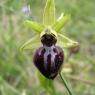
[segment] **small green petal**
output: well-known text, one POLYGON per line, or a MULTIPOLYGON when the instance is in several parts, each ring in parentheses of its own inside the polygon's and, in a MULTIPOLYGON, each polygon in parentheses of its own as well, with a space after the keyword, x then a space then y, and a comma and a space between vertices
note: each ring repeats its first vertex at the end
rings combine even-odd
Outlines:
POLYGON ((44 25, 40 24, 39 23, 27 20, 25 22, 24 20, 24 25, 27 27, 32 29, 36 32, 41 33, 43 31, 44 27, 44 25))
POLYGON ((63 13, 54 24, 52 27, 53 27, 53 28, 56 32, 60 32, 60 31, 64 26, 70 18, 70 15, 68 15, 64 16, 63 13))

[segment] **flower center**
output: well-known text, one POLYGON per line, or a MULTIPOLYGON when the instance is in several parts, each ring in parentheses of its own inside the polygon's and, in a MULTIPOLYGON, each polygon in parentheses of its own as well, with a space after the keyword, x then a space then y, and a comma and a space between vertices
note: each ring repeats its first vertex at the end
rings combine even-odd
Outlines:
POLYGON ((49 47, 56 44, 57 40, 55 36, 56 35, 51 34, 53 35, 49 34, 44 34, 41 38, 41 40, 42 44, 48 46, 49 47))

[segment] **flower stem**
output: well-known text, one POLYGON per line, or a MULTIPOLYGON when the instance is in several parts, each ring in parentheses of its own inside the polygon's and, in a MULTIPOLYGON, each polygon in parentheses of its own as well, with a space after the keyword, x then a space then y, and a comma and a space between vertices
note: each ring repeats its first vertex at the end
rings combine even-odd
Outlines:
POLYGON ((69 95, 73 95, 65 79, 62 73, 60 72, 59 74, 67 90, 69 94, 69 95))

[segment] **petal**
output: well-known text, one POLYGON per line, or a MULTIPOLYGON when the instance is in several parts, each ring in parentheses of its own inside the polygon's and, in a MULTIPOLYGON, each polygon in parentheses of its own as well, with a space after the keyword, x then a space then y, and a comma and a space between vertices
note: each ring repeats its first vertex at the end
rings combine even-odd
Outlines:
POLYGON ((63 13, 54 24, 52 27, 53 27, 53 28, 56 32, 60 32, 60 31, 64 26, 70 18, 70 16, 68 15, 64 16, 63 13))
POLYGON ((44 25, 40 24, 39 23, 27 20, 25 22, 24 20, 24 25, 29 28, 33 28, 31 29, 35 30, 35 32, 41 33, 43 31, 44 27, 44 25))

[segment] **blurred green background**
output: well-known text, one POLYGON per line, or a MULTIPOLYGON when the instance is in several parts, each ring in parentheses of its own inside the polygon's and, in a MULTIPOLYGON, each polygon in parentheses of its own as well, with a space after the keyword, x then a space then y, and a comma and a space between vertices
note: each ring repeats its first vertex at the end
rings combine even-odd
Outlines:
MULTIPOLYGON (((23 22, 25 18, 26 20, 25 11, 25 6, 30 4, 31 10, 31 17, 34 21, 41 22, 42 20, 42 16, 43 10, 46 0, 0 0, 0 95, 66 95, 68 94, 59 76, 53 81, 48 81, 50 80, 44 79, 39 73, 38 75, 38 71, 35 67, 32 62, 32 59, 33 51, 24 53, 19 51, 19 47, 26 41, 34 35, 34 31, 26 29, 23 26, 23 22)), ((56 6, 56 17, 57 17, 62 13, 60 12, 65 12, 65 14, 69 14, 71 15, 71 19, 65 27, 61 32, 65 35, 66 35, 72 39, 79 41, 80 45, 80 49, 79 53, 70 55, 69 57, 70 50, 69 49, 65 50, 66 52, 66 58, 69 59, 65 61, 62 71, 64 72, 64 76, 65 76, 68 83, 75 94, 73 95, 95 95, 95 0, 55 0, 56 6)), ((26 14, 27 16, 27 11, 26 14)))

